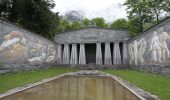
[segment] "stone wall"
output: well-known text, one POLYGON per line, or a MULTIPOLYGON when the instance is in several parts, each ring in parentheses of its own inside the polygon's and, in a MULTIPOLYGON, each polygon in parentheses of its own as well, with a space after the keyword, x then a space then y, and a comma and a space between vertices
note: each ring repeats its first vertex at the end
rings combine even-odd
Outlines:
POLYGON ((15 68, 32 68, 36 66, 40 66, 42 67, 44 65, 53 64, 56 60, 56 48, 55 43, 46 39, 43 37, 35 34, 27 30, 21 28, 9 22, 2 19, 0 19, 0 69, 3 69, 8 68, 6 69, 15 68))
POLYGON ((128 45, 129 57, 130 55, 129 60, 130 65, 135 66, 145 66, 149 67, 158 66, 169 66, 170 64, 170 52, 169 54, 170 46, 170 17, 168 18, 167 18, 158 24, 150 28, 139 35, 133 39, 129 40, 128 45))

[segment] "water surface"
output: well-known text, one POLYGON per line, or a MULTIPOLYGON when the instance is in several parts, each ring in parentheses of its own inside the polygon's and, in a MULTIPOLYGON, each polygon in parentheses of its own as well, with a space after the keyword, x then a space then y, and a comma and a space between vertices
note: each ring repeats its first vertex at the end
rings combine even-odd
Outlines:
POLYGON ((65 76, 42 84, 25 90, 8 96, 1 99, 2 100, 140 100, 139 98, 130 91, 120 84, 120 83, 109 77, 89 76, 65 76))

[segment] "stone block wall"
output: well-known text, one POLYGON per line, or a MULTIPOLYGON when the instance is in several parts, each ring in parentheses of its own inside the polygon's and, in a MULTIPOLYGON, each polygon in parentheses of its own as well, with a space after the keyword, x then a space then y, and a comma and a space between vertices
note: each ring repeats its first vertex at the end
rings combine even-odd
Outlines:
POLYGON ((168 18, 167 18, 158 24, 150 28, 139 35, 133 39, 129 40, 128 44, 129 60, 129 64, 132 66, 145 66, 149 67, 158 66, 170 66, 170 17, 168 18))
POLYGON ((2 19, 0 19, 0 69, 3 69, 8 68, 6 69, 13 68, 32 68, 36 66, 40 66, 42 67, 43 65, 54 64, 56 61, 56 46, 54 42, 48 40, 41 36, 35 34, 29 31, 16 26, 9 22, 2 19))

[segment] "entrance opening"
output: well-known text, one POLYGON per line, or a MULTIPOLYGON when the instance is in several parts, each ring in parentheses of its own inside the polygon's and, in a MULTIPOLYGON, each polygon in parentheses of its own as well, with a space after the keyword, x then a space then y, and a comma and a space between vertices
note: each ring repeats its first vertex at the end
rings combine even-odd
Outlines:
POLYGON ((86 44, 85 47, 86 59, 86 63, 89 64, 96 64, 96 44, 92 43, 93 44, 86 44))
POLYGON ((120 49, 121 59, 123 62, 123 42, 120 42, 119 45, 120 49))

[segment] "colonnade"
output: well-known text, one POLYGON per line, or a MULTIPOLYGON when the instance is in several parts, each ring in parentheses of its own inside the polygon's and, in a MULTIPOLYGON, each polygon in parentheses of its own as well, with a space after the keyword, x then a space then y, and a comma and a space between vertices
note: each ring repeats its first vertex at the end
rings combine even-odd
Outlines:
MULTIPOLYGON (((104 58, 102 55, 102 48, 101 43, 96 43, 96 64, 101 65, 117 65, 126 64, 128 63, 127 52, 127 46, 126 42, 121 42, 123 43, 122 48, 121 50, 120 47, 120 42, 114 42, 113 45, 113 49, 111 49, 111 43, 107 42, 108 43, 104 43, 104 58), (113 50, 113 53, 111 53, 111 50, 113 50)), ((80 43, 80 47, 78 49, 78 44, 74 43, 76 44, 65 44, 62 46, 63 44, 58 44, 57 59, 58 63, 61 64, 79 64, 81 65, 86 64, 86 56, 85 45, 84 43, 80 43), (72 46, 71 50, 70 47, 70 46, 72 46)))

